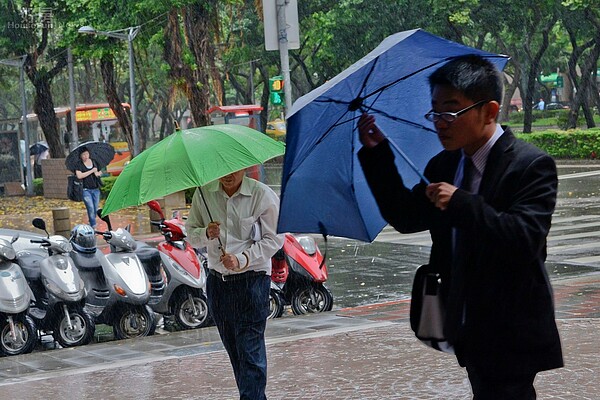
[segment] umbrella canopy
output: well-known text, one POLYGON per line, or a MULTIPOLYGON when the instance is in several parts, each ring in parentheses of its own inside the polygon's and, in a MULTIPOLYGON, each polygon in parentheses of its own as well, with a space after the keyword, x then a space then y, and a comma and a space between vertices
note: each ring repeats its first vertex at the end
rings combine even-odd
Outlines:
MULTIPOLYGON (((287 145, 282 180, 280 213, 278 232, 320 233, 368 241, 372 241, 386 224, 368 187, 357 157, 361 144, 358 139, 357 122, 363 111, 374 114, 381 130, 386 133, 395 150, 401 149, 418 170, 422 170, 430 158, 442 149, 432 123, 422 117, 432 108, 428 78, 433 71, 453 58, 468 54, 477 54, 486 57, 502 71, 509 57, 485 52, 449 41, 418 29, 398 33, 386 38, 376 49, 331 80, 295 101, 287 121, 287 145)), ((420 177, 402 157, 396 157, 397 167, 408 187, 418 182, 420 177)))
POLYGON ((232 173, 254 165, 261 164, 270 159, 284 154, 285 145, 252 128, 239 125, 223 124, 178 131, 162 140, 141 153, 130 162, 119 176, 110 192, 101 214, 105 215, 126 207, 138 205, 192 187, 202 186, 210 182, 232 173))
POLYGON ((39 155, 43 153, 45 151, 49 149, 49 147, 46 141, 40 141, 30 146, 30 155, 39 155))
POLYGON ((80 159, 80 153, 83 147, 87 148, 90 154, 90 158, 95 162, 99 169, 105 168, 113 159, 115 154, 115 150, 109 143, 103 142, 90 141, 81 144, 70 152, 65 160, 65 165, 68 170, 74 171, 80 159))

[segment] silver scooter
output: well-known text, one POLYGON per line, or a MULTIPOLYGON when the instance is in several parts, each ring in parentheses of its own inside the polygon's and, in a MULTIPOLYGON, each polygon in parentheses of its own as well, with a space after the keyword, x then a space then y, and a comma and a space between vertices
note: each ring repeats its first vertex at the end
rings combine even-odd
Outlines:
POLYGON ((15 236, 10 240, 0 238, 0 353, 4 355, 15 355, 29 353, 34 349, 37 339, 37 329, 34 322, 27 314, 27 310, 33 297, 31 290, 20 267, 15 261, 16 253, 12 245, 19 237, 15 236))
POLYGON ((29 308, 28 313, 34 320, 39 329, 47 333, 51 332, 54 339, 63 347, 73 347, 87 344, 92 341, 95 329, 95 324, 91 316, 84 311, 85 299, 85 285, 69 254, 72 250, 72 246, 67 239, 59 235, 50 236, 46 228, 45 220, 36 217, 32 222, 33 226, 46 232, 46 236, 39 239, 30 239, 30 242, 39 246, 17 252, 17 261, 21 267, 34 296, 34 300, 29 308))
POLYGON ((136 242, 128 231, 120 228, 113 231, 108 221, 109 230, 104 232, 95 231, 88 225, 77 225, 72 231, 70 240, 74 250, 71 255, 85 283, 87 292, 86 303, 86 309, 95 319, 96 323, 112 325, 115 339, 122 339, 152 335, 156 328, 156 323, 154 313, 147 304, 150 296, 150 285, 146 274, 138 258, 135 254, 136 242), (96 247, 95 234, 102 235, 112 250, 109 254, 105 254, 96 247))

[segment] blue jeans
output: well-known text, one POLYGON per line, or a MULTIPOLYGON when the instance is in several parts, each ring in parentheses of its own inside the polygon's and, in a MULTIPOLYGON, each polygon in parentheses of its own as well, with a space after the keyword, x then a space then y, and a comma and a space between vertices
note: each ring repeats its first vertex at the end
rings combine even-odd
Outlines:
POLYGON ((267 379, 267 359, 264 335, 269 308, 270 277, 266 275, 254 276, 247 279, 225 282, 209 273, 206 286, 209 311, 218 329, 223 344, 229 356, 240 395, 240 400, 266 400, 265 392, 267 379))
POLYGON ((83 201, 86 208, 89 221, 89 225, 91 225, 94 229, 96 226, 96 213, 99 207, 100 191, 99 189, 84 189, 83 194, 83 201))

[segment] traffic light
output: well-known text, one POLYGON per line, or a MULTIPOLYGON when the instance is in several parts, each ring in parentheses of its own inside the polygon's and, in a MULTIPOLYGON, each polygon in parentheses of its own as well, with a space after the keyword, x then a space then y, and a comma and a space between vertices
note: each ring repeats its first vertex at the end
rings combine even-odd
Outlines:
POLYGON ((280 93, 271 92, 270 95, 270 102, 274 105, 281 105, 283 102, 282 94, 280 93))
POLYGON ((269 79, 270 88, 270 92, 273 93, 279 93, 283 92, 284 82, 283 78, 280 76, 276 76, 274 77, 269 79))
POLYGON ((283 95, 284 79, 280 76, 276 76, 269 79, 270 102, 274 105, 279 105, 283 104, 284 100, 283 95))

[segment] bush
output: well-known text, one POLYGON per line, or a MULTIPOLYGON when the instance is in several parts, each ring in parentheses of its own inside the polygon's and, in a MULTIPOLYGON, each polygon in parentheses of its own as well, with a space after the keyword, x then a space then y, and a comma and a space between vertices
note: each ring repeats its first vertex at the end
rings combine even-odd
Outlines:
POLYGON ((36 196, 43 196, 43 178, 34 178, 32 182, 33 186, 33 194, 36 196))
POLYGON ((115 180, 116 181, 117 177, 113 176, 107 176, 101 178, 103 185, 100 189, 100 195, 101 199, 105 199, 107 198, 109 193, 114 185, 115 180))
POLYGON ((517 134, 518 137, 540 148, 555 158, 568 159, 595 159, 600 153, 600 128, 583 129, 565 131, 557 130, 550 130, 524 134, 517 134))
MULTIPOLYGON (((557 123, 556 121, 557 126, 561 129, 566 130, 569 117, 570 113, 570 110, 561 110, 558 112, 557 119, 557 123)), ((584 126, 585 124, 585 117, 582 111, 578 115, 578 120, 577 118, 576 125, 577 127, 584 126)))

